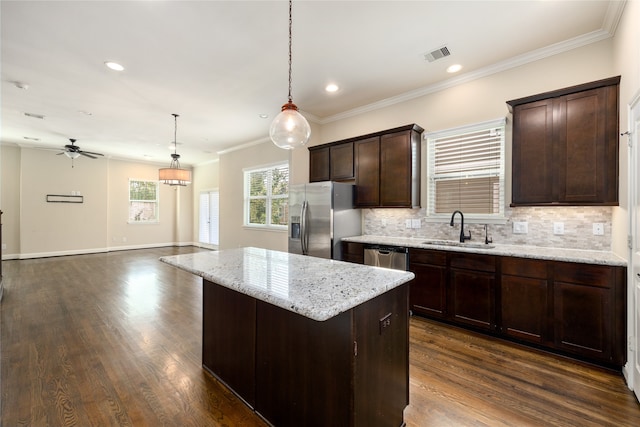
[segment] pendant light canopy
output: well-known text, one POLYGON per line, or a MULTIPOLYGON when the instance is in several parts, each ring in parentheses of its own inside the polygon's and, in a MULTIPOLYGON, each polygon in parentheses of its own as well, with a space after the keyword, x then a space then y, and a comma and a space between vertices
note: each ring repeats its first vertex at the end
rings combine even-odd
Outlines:
POLYGON ((174 186, 178 185, 181 186, 185 186, 191 183, 191 170, 180 168, 180 164, 179 160, 180 156, 177 152, 177 120, 178 114, 172 114, 174 117, 174 153, 171 154, 172 160, 169 168, 163 168, 159 170, 159 179, 162 183, 174 186))
POLYGON ((298 108, 292 101, 291 89, 292 85, 292 0, 289 0, 289 33, 288 94, 288 102, 282 106, 282 110, 275 118, 270 127, 270 137, 274 144, 280 148, 287 149, 292 149, 303 146, 308 142, 311 132, 309 124, 303 115, 298 112, 298 108))

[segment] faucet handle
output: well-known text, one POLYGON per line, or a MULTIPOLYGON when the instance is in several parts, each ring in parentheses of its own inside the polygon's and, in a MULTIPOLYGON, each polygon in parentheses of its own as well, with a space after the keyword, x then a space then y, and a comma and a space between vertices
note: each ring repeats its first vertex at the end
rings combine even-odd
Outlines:
POLYGON ((471 232, 469 229, 468 234, 469 235, 465 235, 463 230, 461 230, 461 242, 464 242, 466 240, 471 240, 471 232))

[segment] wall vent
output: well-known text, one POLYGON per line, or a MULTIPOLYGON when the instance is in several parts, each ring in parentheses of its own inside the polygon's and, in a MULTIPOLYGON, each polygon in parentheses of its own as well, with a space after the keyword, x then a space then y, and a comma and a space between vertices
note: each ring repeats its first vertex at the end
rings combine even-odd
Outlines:
POLYGON ((425 59, 429 62, 433 62, 439 59, 449 56, 451 54, 447 46, 443 46, 430 52, 424 54, 425 59))

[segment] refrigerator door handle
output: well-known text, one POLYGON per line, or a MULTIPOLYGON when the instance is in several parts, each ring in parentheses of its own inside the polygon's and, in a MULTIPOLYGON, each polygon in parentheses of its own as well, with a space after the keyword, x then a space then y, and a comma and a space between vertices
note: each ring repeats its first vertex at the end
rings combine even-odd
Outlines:
POLYGON ((305 199, 302 204, 301 217, 301 247, 303 255, 308 255, 308 246, 309 234, 307 221, 308 207, 308 203, 305 199))

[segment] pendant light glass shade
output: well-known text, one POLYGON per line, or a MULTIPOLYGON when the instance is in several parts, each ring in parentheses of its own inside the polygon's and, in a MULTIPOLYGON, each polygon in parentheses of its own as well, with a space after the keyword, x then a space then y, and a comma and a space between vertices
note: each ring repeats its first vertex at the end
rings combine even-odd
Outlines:
POLYGON ((310 125, 304 116, 298 112, 298 108, 292 101, 291 89, 292 85, 292 0, 289 0, 289 58, 288 71, 289 75, 288 94, 288 102, 282 106, 282 110, 275 118, 270 127, 269 135, 274 144, 280 148, 287 149, 292 149, 303 146, 308 142, 311 134, 310 125))
POLYGON ((174 134, 174 153, 171 154, 172 160, 169 168, 163 168, 159 169, 159 179, 162 183, 173 186, 186 186, 192 182, 190 170, 181 168, 179 160, 180 156, 177 152, 177 114, 173 114, 175 123, 174 134))
POLYGON ((282 110, 275 118, 270 127, 270 137, 276 146, 283 149, 292 149, 303 146, 308 142, 311 132, 309 122, 299 113, 296 105, 289 101, 287 104, 283 105, 282 110))

